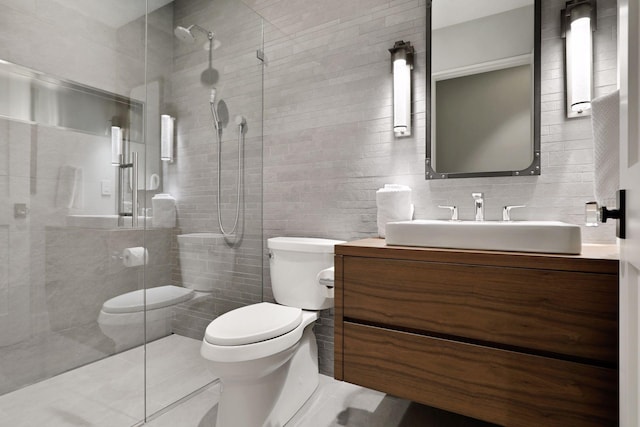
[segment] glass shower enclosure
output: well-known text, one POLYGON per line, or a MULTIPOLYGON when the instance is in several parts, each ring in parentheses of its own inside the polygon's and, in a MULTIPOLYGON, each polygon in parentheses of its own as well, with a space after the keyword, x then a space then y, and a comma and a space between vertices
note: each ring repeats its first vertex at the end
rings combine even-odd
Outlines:
POLYGON ((126 426, 139 425, 217 382, 198 353, 206 324, 225 311, 262 300, 262 64, 255 54, 262 50, 262 19, 239 0, 214 2, 154 0, 0 0, 0 263, 0 420, 12 426, 126 426), (171 194, 178 217, 172 224, 160 223, 152 210, 158 194, 171 194), (161 115, 174 117, 173 160, 161 162, 161 115), (191 45, 175 37, 176 26, 211 28, 215 42, 204 33, 195 33, 191 45), (239 212, 238 230, 229 237, 219 233, 217 212, 225 225, 239 212), (236 116, 244 117, 241 161, 237 161, 238 139, 236 116), (220 120, 219 143, 211 117, 211 89, 217 93, 213 107, 220 120), (221 181, 219 195, 216 186, 218 167, 221 181), (241 190, 236 204, 237 185, 241 190))

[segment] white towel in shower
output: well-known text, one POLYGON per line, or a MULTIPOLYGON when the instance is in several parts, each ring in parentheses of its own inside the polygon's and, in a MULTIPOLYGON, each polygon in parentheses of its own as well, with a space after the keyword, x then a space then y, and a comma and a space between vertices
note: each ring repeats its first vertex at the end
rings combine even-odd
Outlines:
POLYGON ((82 202, 80 194, 82 187, 82 178, 83 174, 81 168, 68 165, 60 166, 57 184, 56 195, 56 207, 69 209, 73 207, 79 207, 78 205, 82 202))
POLYGON ((597 202, 604 205, 610 200, 615 198, 615 193, 619 187, 619 90, 592 100, 592 125, 594 144, 594 195, 597 202))

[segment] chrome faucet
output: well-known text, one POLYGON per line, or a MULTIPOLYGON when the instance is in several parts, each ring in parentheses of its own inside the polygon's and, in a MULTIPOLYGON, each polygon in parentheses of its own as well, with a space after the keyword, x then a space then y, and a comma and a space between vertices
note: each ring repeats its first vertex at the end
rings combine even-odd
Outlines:
POLYGON ((484 221, 484 206, 483 193, 472 193, 472 197, 474 198, 475 216, 475 221, 484 221))
POLYGON ((502 220, 507 222, 511 221, 510 213, 512 209, 518 208, 522 208, 527 207, 524 205, 508 205, 503 207, 502 220))

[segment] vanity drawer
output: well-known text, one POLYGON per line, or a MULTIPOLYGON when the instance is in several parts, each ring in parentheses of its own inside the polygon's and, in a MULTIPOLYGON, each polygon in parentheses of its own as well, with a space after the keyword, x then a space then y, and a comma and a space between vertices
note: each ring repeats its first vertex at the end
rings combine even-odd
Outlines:
POLYGON ((617 371, 615 370, 453 341, 348 322, 343 322, 344 380, 428 405, 509 427, 600 427, 617 425, 617 371))
POLYGON ((618 364, 618 288, 616 275, 526 268, 516 268, 359 257, 344 257, 342 277, 344 320, 357 320, 443 336, 464 337, 468 341, 499 344, 503 347, 534 349, 543 354, 560 354, 575 358, 618 364))

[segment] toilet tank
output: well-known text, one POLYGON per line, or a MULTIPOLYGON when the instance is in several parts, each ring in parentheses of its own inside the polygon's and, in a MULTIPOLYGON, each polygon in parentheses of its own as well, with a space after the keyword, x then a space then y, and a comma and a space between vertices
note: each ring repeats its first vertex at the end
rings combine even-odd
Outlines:
POLYGON ((319 272, 334 265, 334 246, 346 242, 338 240, 296 237, 277 237, 268 239, 267 244, 269 251, 271 284, 275 300, 280 304, 310 310, 318 310, 333 307, 333 292, 329 293, 326 287, 318 284, 317 277, 319 272))

